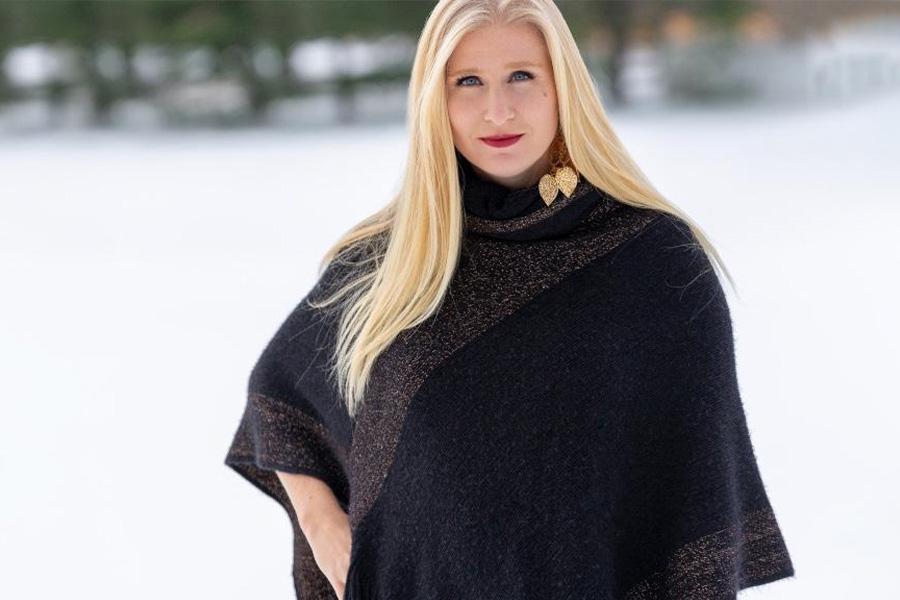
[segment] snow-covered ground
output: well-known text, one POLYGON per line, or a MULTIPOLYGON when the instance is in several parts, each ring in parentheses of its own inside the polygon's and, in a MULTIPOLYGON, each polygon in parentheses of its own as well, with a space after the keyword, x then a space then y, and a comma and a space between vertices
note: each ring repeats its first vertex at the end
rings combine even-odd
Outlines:
MULTIPOLYGON (((14 599, 290 598, 291 528, 282 510, 221 463, 242 412, 248 371, 277 325, 313 283, 320 255, 349 226, 381 205, 397 187, 406 149, 403 125, 313 132, 65 133, 0 141, 0 378, 4 384, 0 440, 0 597, 14 599)), ((722 253, 739 286, 740 297, 731 294, 742 394, 762 474, 795 562, 798 577, 745 592, 748 597, 837 599, 889 597, 900 555, 900 470, 897 466, 900 352, 900 98, 893 96, 849 106, 773 112, 745 109, 612 114, 613 124, 654 184, 702 225, 722 253)))

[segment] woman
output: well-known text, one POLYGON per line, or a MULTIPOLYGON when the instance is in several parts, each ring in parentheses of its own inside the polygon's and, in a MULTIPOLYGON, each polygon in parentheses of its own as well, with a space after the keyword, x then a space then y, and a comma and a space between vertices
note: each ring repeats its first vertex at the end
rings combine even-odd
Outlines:
POLYGON ((551 0, 447 0, 436 3, 419 40, 409 92, 410 153, 401 190, 388 206, 351 230, 329 250, 320 279, 277 331, 250 375, 247 406, 225 462, 285 507, 295 530, 294 581, 297 598, 398 599, 733 599, 738 590, 794 575, 793 567, 758 471, 737 386, 731 324, 727 303, 709 256, 728 274, 701 230, 650 186, 613 133, 568 27, 551 0))

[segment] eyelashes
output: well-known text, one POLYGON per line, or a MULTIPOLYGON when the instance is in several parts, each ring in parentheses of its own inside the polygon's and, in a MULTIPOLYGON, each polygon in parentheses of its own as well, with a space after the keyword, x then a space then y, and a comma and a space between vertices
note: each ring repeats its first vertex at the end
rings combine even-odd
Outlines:
MULTIPOLYGON (((469 85, 464 85, 463 82, 469 79, 477 79, 477 76, 473 75, 469 76, 465 76, 459 77, 456 81, 456 86, 461 87, 474 87, 469 85)), ((530 80, 535 78, 531 73, 527 71, 520 70, 515 72, 511 75, 524 74, 528 78, 516 80, 519 81, 525 81, 530 80)))

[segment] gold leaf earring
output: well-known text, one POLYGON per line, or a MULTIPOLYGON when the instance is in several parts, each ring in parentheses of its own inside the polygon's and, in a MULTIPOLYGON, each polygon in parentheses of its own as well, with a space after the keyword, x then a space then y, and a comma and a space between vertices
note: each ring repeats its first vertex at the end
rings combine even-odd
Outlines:
POLYGON ((570 197, 578 182, 578 174, 570 164, 562 133, 558 132, 554 142, 554 146, 551 152, 551 171, 541 177, 539 184, 539 192, 545 204, 549 206, 555 199, 561 190, 566 197, 570 197))

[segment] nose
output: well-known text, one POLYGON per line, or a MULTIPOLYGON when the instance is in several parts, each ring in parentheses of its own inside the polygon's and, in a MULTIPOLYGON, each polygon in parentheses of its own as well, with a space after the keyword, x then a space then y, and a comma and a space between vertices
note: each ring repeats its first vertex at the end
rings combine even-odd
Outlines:
POLYGON ((492 122, 496 124, 502 124, 513 117, 513 114, 506 94, 501 85, 501 88, 490 89, 487 94, 487 104, 484 117, 485 121, 492 122))

